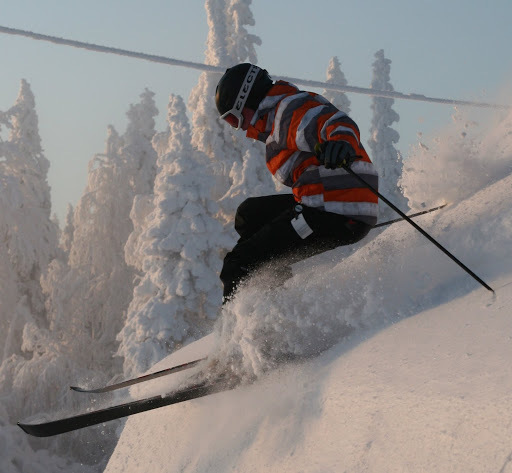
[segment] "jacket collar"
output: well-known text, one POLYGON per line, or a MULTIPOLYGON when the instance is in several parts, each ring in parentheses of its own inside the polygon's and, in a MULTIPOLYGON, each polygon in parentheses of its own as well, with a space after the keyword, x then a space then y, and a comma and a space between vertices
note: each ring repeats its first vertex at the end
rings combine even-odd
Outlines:
POLYGON ((280 101, 286 96, 294 94, 298 92, 298 88, 292 84, 284 81, 277 81, 271 88, 259 105, 246 132, 246 136, 260 141, 265 142, 272 131, 275 119, 275 114, 280 101))

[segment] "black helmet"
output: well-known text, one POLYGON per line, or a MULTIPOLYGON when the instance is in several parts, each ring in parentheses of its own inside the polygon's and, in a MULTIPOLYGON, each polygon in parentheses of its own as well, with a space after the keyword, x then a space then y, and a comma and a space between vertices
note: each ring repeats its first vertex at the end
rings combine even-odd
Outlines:
POLYGON ((245 98, 241 107, 246 106, 254 110, 257 110, 259 104, 271 87, 273 83, 267 71, 249 63, 242 63, 227 69, 217 85, 215 99, 217 108, 221 116, 225 114, 234 108, 238 98, 245 98), (246 85, 247 80, 252 83, 249 88, 249 93, 248 97, 243 97, 242 85, 246 85), (251 82, 251 73, 256 74, 255 80, 251 82))

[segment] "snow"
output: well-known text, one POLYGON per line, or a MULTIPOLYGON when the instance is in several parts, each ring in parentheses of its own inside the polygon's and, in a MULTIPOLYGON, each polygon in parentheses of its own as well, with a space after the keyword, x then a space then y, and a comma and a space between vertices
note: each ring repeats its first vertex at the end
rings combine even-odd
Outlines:
MULTIPOLYGON (((494 110, 494 116, 477 115, 479 122, 459 110, 434 140, 426 137, 399 162, 393 158, 383 168, 413 212, 447 202, 445 209, 417 219, 429 233, 497 290, 494 297, 406 222, 374 231, 359 244, 326 253, 293 266, 293 277, 278 289, 266 290, 273 266, 258 273, 221 312, 219 273, 222 255, 234 245, 233 216, 238 205, 247 197, 279 192, 265 167, 263 143, 253 143, 221 121, 212 99, 219 75, 204 72, 187 100, 170 95, 167 131, 156 132, 154 93, 145 89, 138 103, 129 107, 126 133, 108 127, 105 150, 91 159, 88 184, 79 203, 71 209, 58 247, 58 224, 51 219, 47 172, 51 158, 43 155, 33 94, 25 80, 15 105, 0 115, 0 228, 6 239, 0 250, 0 473, 124 471, 183 472, 265 471, 304 472, 487 471, 512 472, 510 437, 511 265, 512 205, 512 114, 494 110), (28 438, 14 423, 18 420, 53 418, 173 390, 205 368, 201 366, 134 387, 129 392, 91 398, 68 392, 67 383, 94 386, 206 356, 218 370, 229 367, 245 381, 237 390, 131 417, 126 423, 114 422, 47 439, 28 438), (186 346, 213 327, 212 335, 186 346)), ((246 29, 254 24, 249 0, 205 0, 209 31, 203 71, 224 71, 224 65, 257 60, 255 48, 262 41, 246 29)), ((388 126, 398 118, 391 110, 392 95, 374 101, 375 124, 381 124, 374 161, 383 159, 384 142, 397 137, 388 126)), ((326 83, 289 79, 298 84, 347 92, 339 61, 331 60, 326 83)), ((390 63, 381 53, 374 71, 387 86, 390 63)), ((409 98, 438 102, 417 94, 409 98)), ((361 130, 363 141, 372 137, 361 130)))
MULTIPOLYGON (((188 347, 187 357, 176 352, 154 368, 158 369, 195 358, 207 351, 214 357, 238 356, 240 371, 258 376, 257 381, 234 390, 129 418, 105 472, 259 472, 344 472, 448 471, 453 472, 512 471, 510 436, 512 404, 512 318, 512 269, 510 263, 510 237, 512 233, 512 176, 505 159, 497 159, 486 178, 472 182, 472 189, 448 187, 449 179, 437 181, 439 198, 448 190, 454 201, 440 212, 421 217, 421 225, 495 289, 495 295, 483 288, 406 223, 395 224, 353 250, 339 249, 294 267, 295 276, 280 290, 266 292, 252 284, 241 290, 234 302, 226 307, 207 348, 201 341, 188 347), (304 362, 275 365, 274 360, 288 352, 308 356, 321 347, 325 352, 304 362)), ((425 175, 413 171, 421 162, 421 147, 411 158, 404 182, 411 203, 421 202, 422 188, 415 185, 425 175)), ((459 156, 451 154, 454 137, 438 143, 437 162, 450 167, 459 156)), ((479 167, 465 162, 458 168, 462 181, 479 167)), ((161 380, 167 390, 184 381, 178 378, 161 380)), ((146 394, 158 388, 146 386, 146 394)))
MULTIPOLYGON (((284 367, 267 375, 255 384, 234 391, 136 416, 128 421, 117 447, 105 471, 109 473, 149 471, 240 472, 263 471, 281 472, 374 471, 406 471, 411 472, 442 471, 461 472, 508 471, 505 464, 510 451, 510 427, 512 366, 509 362, 512 352, 510 311, 512 299, 508 276, 492 282, 499 288, 495 301, 480 289, 404 320, 374 334, 362 333, 336 346, 318 358, 307 363, 284 367)), ((177 362, 172 354, 166 363, 177 362)), ((200 355, 188 352, 191 357, 200 355)))

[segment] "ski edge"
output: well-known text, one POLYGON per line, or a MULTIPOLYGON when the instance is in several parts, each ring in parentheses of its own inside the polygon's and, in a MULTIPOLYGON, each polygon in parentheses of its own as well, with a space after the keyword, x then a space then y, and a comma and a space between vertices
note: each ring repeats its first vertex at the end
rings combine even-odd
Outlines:
POLYGON ((168 375, 192 368, 201 362, 206 360, 207 357, 202 358, 185 363, 152 373, 128 380, 110 385, 90 389, 77 386, 70 386, 70 389, 75 392, 92 394, 103 393, 120 389, 168 375))
POLYGON ((207 396, 213 394, 234 389, 239 384, 223 379, 212 383, 203 383, 162 396, 156 396, 113 406, 106 408, 56 420, 34 424, 19 422, 17 424, 24 432, 32 436, 39 437, 50 437, 115 420, 162 407, 187 401, 207 396))

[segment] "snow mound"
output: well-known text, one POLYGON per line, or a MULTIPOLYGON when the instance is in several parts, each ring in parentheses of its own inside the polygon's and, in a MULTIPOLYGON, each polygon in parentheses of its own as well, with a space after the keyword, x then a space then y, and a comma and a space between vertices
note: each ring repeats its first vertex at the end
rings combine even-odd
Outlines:
MULTIPOLYGON (((240 290, 236 298, 227 307, 209 342, 210 356, 231 364, 243 375, 259 379, 233 391, 131 417, 105 472, 170 471, 210 472, 391 471, 512 472, 510 429, 512 366, 511 284, 512 188, 510 136, 506 119, 501 129, 472 144, 472 155, 458 153, 451 143, 466 139, 457 124, 453 137, 445 137, 438 144, 437 158, 426 163, 420 147, 410 159, 402 184, 413 209, 445 201, 451 205, 418 221, 421 226, 497 291, 493 296, 407 223, 400 223, 373 232, 371 237, 357 245, 328 252, 294 266, 294 277, 272 292, 252 283, 240 290), (302 362, 279 364, 280 360, 312 357, 302 362)), ((164 361, 168 366, 178 362, 179 351, 164 361)), ((167 390, 182 381, 171 377, 165 381, 167 390)))
MULTIPOLYGON (((372 336, 362 332, 348 342, 339 344, 309 363, 284 366, 264 376, 256 384, 188 403, 142 414, 129 419, 116 449, 106 469, 106 473, 188 471, 214 473, 219 472, 380 471, 449 471, 456 472, 507 471, 510 448, 510 420, 512 367, 510 363, 512 322, 509 316, 512 306, 511 286, 504 286, 493 301, 480 290, 404 320, 372 336)), ((512 277, 509 273, 506 279, 492 281, 501 286, 512 277)))

